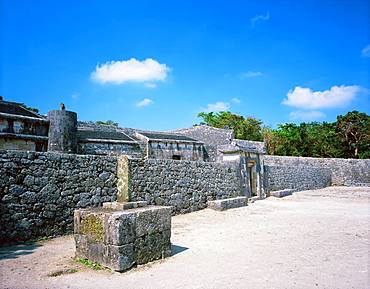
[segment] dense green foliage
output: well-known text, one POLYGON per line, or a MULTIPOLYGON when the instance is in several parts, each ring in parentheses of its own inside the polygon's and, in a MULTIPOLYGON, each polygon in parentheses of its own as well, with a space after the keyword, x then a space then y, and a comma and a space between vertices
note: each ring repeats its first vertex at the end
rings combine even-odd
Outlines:
POLYGON ((27 106, 23 103, 19 104, 26 109, 33 112, 38 113, 39 111, 39 109, 37 108, 29 107, 27 106))
POLYGON ((235 138, 250 140, 265 141, 268 153, 274 155, 317 157, 365 158, 370 158, 370 116, 365 113, 353 111, 343 115, 339 115, 336 122, 331 123, 325 122, 315 122, 295 124, 289 123, 279 125, 277 129, 272 129, 264 126, 261 121, 251 117, 245 118, 242 116, 233 114, 229 112, 209 113, 200 112, 197 116, 202 118, 201 124, 206 124, 214 127, 234 129, 235 138))
POLYGON ((206 124, 214 127, 221 128, 228 128, 233 130, 236 138, 241 139, 245 139, 257 141, 263 141, 262 126, 262 121, 251 117, 245 118, 243 116, 237 115, 227 111, 215 113, 212 112, 208 113, 202 112, 197 115, 203 119, 202 124, 206 124))
POLYGON ((106 120, 108 121, 96 121, 95 123, 98 125, 106 125, 118 127, 118 123, 111 120, 106 120))

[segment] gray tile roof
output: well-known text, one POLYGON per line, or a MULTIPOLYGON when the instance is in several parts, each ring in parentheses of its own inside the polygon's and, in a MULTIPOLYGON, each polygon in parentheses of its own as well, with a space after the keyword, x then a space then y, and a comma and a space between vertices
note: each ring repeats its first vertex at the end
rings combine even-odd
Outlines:
POLYGON ((194 142, 200 142, 192 138, 182 135, 178 134, 174 134, 158 132, 144 132, 140 131, 138 133, 146 137, 150 140, 164 140, 162 141, 169 140, 179 141, 194 142))
POLYGON ((0 100, 0 113, 5 113, 10 114, 23 116, 30 117, 38 118, 43 119, 43 117, 38 114, 27 109, 22 106, 23 105, 19 103, 6 101, 0 100))
POLYGON ((110 130, 109 131, 101 130, 80 130, 80 128, 77 132, 78 139, 83 140, 89 139, 106 140, 111 140, 128 141, 132 142, 134 140, 122 132, 110 130))

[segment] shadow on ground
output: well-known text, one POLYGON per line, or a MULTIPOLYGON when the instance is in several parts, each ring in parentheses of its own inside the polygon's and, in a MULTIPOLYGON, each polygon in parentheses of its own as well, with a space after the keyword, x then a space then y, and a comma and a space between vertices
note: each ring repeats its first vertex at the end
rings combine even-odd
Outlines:
POLYGON ((30 242, 32 243, 27 243, 23 244, 15 245, 0 247, 0 260, 10 259, 14 259, 19 257, 20 256, 25 255, 32 254, 36 248, 37 248, 43 245, 40 244, 35 242, 30 242))
POLYGON ((177 255, 178 254, 189 249, 189 248, 176 245, 172 244, 171 245, 171 256, 177 255))

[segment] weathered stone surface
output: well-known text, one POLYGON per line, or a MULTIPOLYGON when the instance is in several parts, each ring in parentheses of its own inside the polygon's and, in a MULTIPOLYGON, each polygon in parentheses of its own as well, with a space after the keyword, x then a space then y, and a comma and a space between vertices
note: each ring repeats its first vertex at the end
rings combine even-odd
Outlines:
POLYGON ((125 155, 118 157, 117 174, 118 179, 117 184, 117 201, 120 202, 127 202, 131 201, 130 190, 131 179, 130 174, 129 160, 128 156, 125 155))
POLYGON ((102 202, 115 200, 117 190, 116 179, 117 158, 113 157, 73 155, 69 154, 14 151, 0 151, 0 215, 1 219, 0 226, 0 243, 12 242, 65 234, 73 231, 73 210, 80 207, 101 206, 102 202))
POLYGON ((76 256, 80 258, 86 258, 90 260, 104 265, 116 271, 124 271, 130 268, 136 264, 142 264, 169 256, 171 245, 170 241, 171 233, 171 207, 166 207, 149 206, 140 208, 117 211, 106 209, 80 209, 75 211, 74 218, 74 226, 76 249, 76 256))
POLYGON ((170 230, 171 226, 171 210, 168 209, 171 207, 156 207, 159 209, 153 210, 142 210, 137 212, 136 223, 136 236, 140 237, 149 234, 149 235, 167 230, 170 230))
POLYGON ((207 207, 207 201, 226 198, 235 197, 240 195, 240 180, 238 174, 238 168, 231 165, 225 165, 221 163, 165 160, 158 160, 152 159, 146 160, 128 159, 128 169, 130 176, 130 181, 127 186, 130 195, 131 201, 145 201, 151 205, 159 205, 172 206, 173 210, 173 214, 193 212, 207 207))
POLYGON ((286 189, 303 190, 316 189, 326 187, 331 185, 331 173, 330 169, 324 167, 302 166, 284 166, 266 165, 266 163, 264 167, 265 173, 265 177, 266 187, 268 192, 282 190, 286 189))
MULTIPOLYGON (((294 183, 299 178, 294 176, 301 170, 312 167, 320 168, 329 170, 331 174, 331 185, 348 185, 355 186, 358 184, 370 186, 370 159, 351 159, 329 158, 292 157, 274 156, 265 156, 264 160, 265 166, 272 167, 277 167, 279 168, 270 170, 279 170, 283 172, 286 167, 296 168, 295 172, 292 170, 291 182, 294 183)), ((276 180, 277 185, 279 183, 279 179, 274 177, 268 177, 272 180, 276 180)), ((279 188, 274 188, 271 190, 276 190, 283 189, 288 187, 279 186, 279 188)), ((306 174, 304 178, 309 178, 310 174, 306 174)))
POLYGON ((169 257, 171 254, 171 250, 170 241, 171 233, 170 228, 169 230, 161 231, 155 233, 147 234, 135 240, 135 248, 137 259, 137 264, 143 264, 159 259, 169 257))
POLYGON ((283 189, 285 190, 274 191, 270 192, 270 195, 276 197, 281 198, 287 196, 292 195, 292 193, 296 190, 292 189, 283 189))
POLYGON ((208 208, 219 211, 246 206, 247 206, 248 200, 248 198, 246 197, 238 197, 234 198, 231 198, 219 200, 209 201, 207 203, 208 208))

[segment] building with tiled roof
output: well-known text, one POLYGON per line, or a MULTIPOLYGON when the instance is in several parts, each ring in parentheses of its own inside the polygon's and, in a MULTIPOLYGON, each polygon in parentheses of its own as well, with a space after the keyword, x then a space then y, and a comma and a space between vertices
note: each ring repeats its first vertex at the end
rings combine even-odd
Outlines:
POLYGON ((0 149, 13 149, 18 150, 41 151, 47 151, 48 135, 48 121, 42 116, 37 113, 26 108, 23 104, 14 102, 6 101, 0 96, 0 149))

